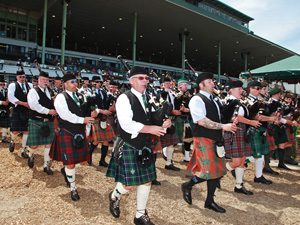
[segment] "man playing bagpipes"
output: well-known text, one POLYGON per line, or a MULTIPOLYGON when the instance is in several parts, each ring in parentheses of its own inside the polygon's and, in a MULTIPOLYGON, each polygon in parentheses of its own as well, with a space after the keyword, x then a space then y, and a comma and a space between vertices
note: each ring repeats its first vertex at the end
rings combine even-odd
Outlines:
POLYGON ((1 142, 4 143, 9 143, 8 138, 7 140, 8 129, 10 126, 10 120, 9 116, 10 112, 9 107, 10 109, 10 104, 8 100, 7 93, 6 83, 4 79, 4 75, 0 75, 0 128, 2 128, 1 133, 2 133, 2 137, 1 142))

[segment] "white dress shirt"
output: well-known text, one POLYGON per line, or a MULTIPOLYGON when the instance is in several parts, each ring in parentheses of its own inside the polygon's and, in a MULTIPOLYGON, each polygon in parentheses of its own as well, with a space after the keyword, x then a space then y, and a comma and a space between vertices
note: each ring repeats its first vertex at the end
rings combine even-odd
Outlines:
MULTIPOLYGON (((144 124, 137 122, 133 120, 133 111, 132 111, 130 102, 127 96, 123 92, 118 98, 116 102, 116 112, 119 124, 124 131, 130 134, 131 134, 131 138, 133 139, 137 137, 140 131, 144 126, 144 124)), ((146 110, 143 102, 142 95, 141 93, 132 88, 131 87, 131 92, 139 99, 140 103, 145 111, 146 114, 146 110)))
MULTIPOLYGON (((43 106, 39 103, 39 99, 40 99, 38 94, 34 87, 31 90, 30 88, 28 95, 27 94, 27 99, 30 109, 31 109, 41 114, 49 114, 50 109, 47 108, 43 106)), ((45 92, 46 96, 51 100, 51 97, 49 92, 47 88, 46 87, 45 92)), ((37 87, 40 88, 43 93, 44 91, 44 89, 39 86, 37 87)))
MULTIPOLYGON (((63 93, 61 93, 57 95, 54 102, 54 106, 56 110, 56 111, 60 118, 74 124, 83 124, 84 122, 84 117, 80 117, 70 111, 67 104, 65 96, 64 97, 63 93)), ((72 94, 73 92, 66 90, 67 94, 69 94, 72 99, 73 99, 72 94)))
MULTIPOLYGON (((207 114, 205 104, 201 97, 197 95, 196 95, 192 97, 189 103, 189 107, 192 118, 194 123, 197 124, 198 121, 203 119, 207 117, 206 114, 207 114)), ((200 90, 200 94, 202 94, 208 98, 209 100, 211 95, 207 92, 200 90)), ((218 104, 213 100, 216 106, 218 111, 219 117, 220 119, 220 110, 218 104)))
MULTIPOLYGON (((19 101, 21 101, 15 97, 16 83, 14 82, 12 83, 10 83, 8 87, 8 98, 9 102, 10 102, 16 106, 17 106, 16 102, 19 101)), ((28 83, 28 84, 30 88, 30 89, 34 87, 33 86, 31 83, 28 83)), ((24 83, 25 90, 26 88, 26 93, 28 93, 29 89, 28 91, 25 84, 24 83)), ((19 87, 23 87, 20 85, 23 85, 19 82, 17 83, 21 86, 19 87)))

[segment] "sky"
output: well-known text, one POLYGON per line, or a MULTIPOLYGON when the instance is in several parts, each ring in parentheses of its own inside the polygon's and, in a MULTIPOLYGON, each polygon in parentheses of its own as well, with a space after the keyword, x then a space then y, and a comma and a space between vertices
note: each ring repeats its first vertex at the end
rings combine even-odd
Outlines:
POLYGON ((255 34, 295 52, 300 54, 300 0, 220 0, 220 1, 241 12, 255 19, 249 23, 249 27, 255 34))

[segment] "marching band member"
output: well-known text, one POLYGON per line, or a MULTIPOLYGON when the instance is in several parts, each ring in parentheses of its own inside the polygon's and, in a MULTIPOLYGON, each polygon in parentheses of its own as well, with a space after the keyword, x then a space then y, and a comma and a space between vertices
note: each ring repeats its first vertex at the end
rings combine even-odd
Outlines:
POLYGON ((118 137, 116 146, 120 147, 114 149, 116 156, 112 157, 109 166, 107 173, 107 177, 113 177, 117 183, 115 189, 109 194, 110 208, 110 212, 115 218, 119 218, 120 214, 120 210, 119 205, 121 196, 129 192, 135 186, 137 186, 137 208, 134 220, 134 224, 139 225, 153 225, 148 215, 146 208, 147 203, 151 188, 151 182, 156 178, 156 174, 154 162, 152 158, 151 139, 152 135, 160 136, 166 133, 165 129, 171 125, 171 121, 168 119, 160 126, 153 125, 150 115, 152 109, 146 101, 147 97, 145 93, 149 80, 147 73, 143 68, 138 67, 134 67, 130 69, 129 79, 132 89, 124 93, 119 96, 116 103, 116 109, 119 127, 120 138, 118 137), (117 144, 123 142, 123 144, 117 144))
MULTIPOLYGON (((29 116, 28 129, 29 133, 28 135, 27 144, 31 149, 35 149, 39 146, 44 146, 44 172, 48 175, 53 175, 53 172, 50 167, 50 155, 49 157, 50 148, 55 136, 53 118, 56 114, 56 109, 55 111, 53 101, 48 87, 49 83, 49 74, 45 72, 41 71, 38 78, 37 86, 31 89, 30 90, 27 97, 29 106, 30 107, 29 116)), ((34 158, 33 154, 28 160, 28 165, 31 169, 34 164, 34 158)))
MULTIPOLYGON (((65 91, 57 95, 54 102, 55 109, 59 117, 59 125, 60 129, 51 146, 50 157, 55 160, 62 161, 65 167, 60 171, 64 176, 65 180, 70 187, 71 191, 71 198, 74 202, 80 199, 75 182, 75 165, 88 160, 89 159, 88 148, 88 144, 85 133, 85 124, 89 124, 93 122, 94 118, 84 115, 83 107, 83 98, 77 92, 77 80, 74 74, 68 73, 64 75, 63 79, 65 91)), ((91 116, 95 117, 95 112, 91 112, 91 116)))
POLYGON ((9 108, 9 102, 7 96, 7 90, 5 81, 3 75, 0 75, 0 128, 2 128, 2 140, 1 138, 2 143, 9 143, 8 138, 7 140, 8 128, 10 127, 9 108))
POLYGON ((29 106, 27 102, 27 95, 30 89, 33 87, 32 84, 25 81, 26 79, 25 73, 23 70, 19 70, 16 74, 17 81, 9 84, 8 89, 8 100, 14 105, 11 120, 11 126, 10 130, 11 132, 11 142, 9 148, 10 152, 13 152, 15 147, 15 143, 14 143, 16 136, 21 133, 23 134, 22 139, 22 145, 21 156, 27 159, 31 156, 26 144, 28 136, 28 128, 29 110, 29 106))
POLYGON ((228 91, 229 96, 225 98, 227 99, 226 104, 224 105, 222 110, 224 123, 232 122, 232 119, 236 120, 238 128, 235 134, 228 132, 224 132, 224 142, 226 154, 226 157, 231 158, 231 161, 226 163, 226 167, 228 171, 235 171, 236 184, 233 192, 249 195, 253 195, 253 192, 247 190, 243 184, 244 171, 245 171, 244 165, 246 158, 252 155, 251 145, 245 139, 247 128, 247 126, 259 127, 261 124, 256 120, 248 120, 249 113, 246 106, 240 102, 241 97, 243 92, 243 82, 239 80, 237 81, 231 80, 233 81, 229 81, 227 85, 229 90, 228 91))
POLYGON ((192 204, 192 197, 191 192, 194 185, 202 182, 207 181, 207 196, 204 207, 219 213, 225 213, 226 210, 214 202, 214 194, 220 178, 226 174, 226 170, 224 156, 224 149, 217 147, 217 143, 222 141, 222 131, 234 132, 238 129, 234 123, 222 124, 221 121, 221 115, 219 107, 213 98, 213 88, 214 90, 213 74, 208 72, 199 74, 196 81, 201 91, 190 100, 189 106, 192 117, 195 124, 193 132, 194 138, 194 148, 191 159, 187 168, 187 174, 192 176, 191 180, 182 184, 181 188, 183 193, 183 198, 188 204, 192 204), (217 156, 216 150, 221 150, 217 156))

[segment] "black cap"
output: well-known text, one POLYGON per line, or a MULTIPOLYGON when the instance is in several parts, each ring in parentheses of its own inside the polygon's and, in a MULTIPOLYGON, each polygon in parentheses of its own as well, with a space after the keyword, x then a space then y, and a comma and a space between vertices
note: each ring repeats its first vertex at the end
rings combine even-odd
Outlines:
POLYGON ((62 80, 63 78, 63 82, 68 82, 66 81, 71 80, 76 79, 76 77, 73 73, 67 73, 63 76, 62 80))
POLYGON ((248 89, 250 87, 257 87, 255 86, 260 87, 261 87, 261 83, 259 81, 255 80, 251 81, 247 84, 248 89))
POLYGON ((135 75, 141 74, 148 75, 148 73, 144 68, 136 66, 135 66, 131 68, 128 76, 129 78, 135 75))
POLYGON ((230 80, 232 81, 228 81, 225 86, 229 89, 240 87, 244 86, 243 85, 243 82, 240 80, 230 80))
POLYGON ((18 70, 16 73, 17 77, 19 75, 25 75, 25 72, 22 70, 18 70))
POLYGON ((161 79, 161 83, 168 82, 172 81, 172 78, 170 74, 167 74, 163 75, 161 79))
POLYGON ((49 78, 49 74, 48 73, 44 71, 40 71, 39 77, 40 76, 44 77, 49 78))
POLYGON ((80 79, 84 80, 88 80, 89 82, 89 78, 87 77, 83 77, 80 79))
POLYGON ((58 76, 57 76, 53 79, 56 80, 61 80, 62 78, 58 76))
POLYGON ((100 76, 93 76, 92 79, 92 81, 98 81, 99 80, 100 82, 100 79, 101 81, 100 76))
POLYGON ((4 75, 0 75, 0 82, 5 82, 4 75))
POLYGON ((196 82, 199 86, 199 82, 200 83, 204 80, 209 79, 213 79, 214 75, 213 73, 209 72, 203 72, 199 74, 196 80, 196 82))

